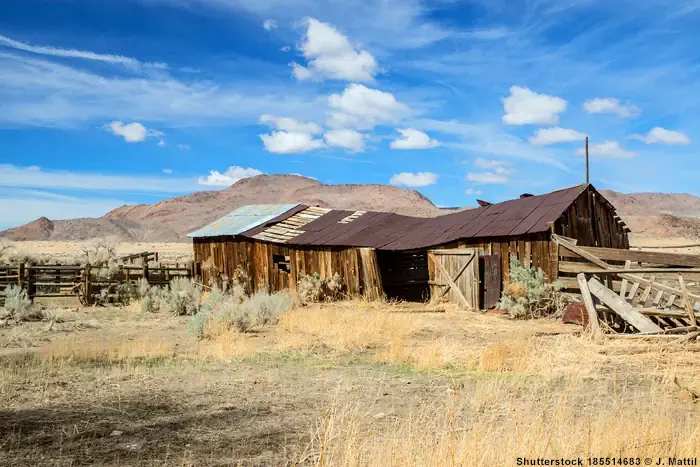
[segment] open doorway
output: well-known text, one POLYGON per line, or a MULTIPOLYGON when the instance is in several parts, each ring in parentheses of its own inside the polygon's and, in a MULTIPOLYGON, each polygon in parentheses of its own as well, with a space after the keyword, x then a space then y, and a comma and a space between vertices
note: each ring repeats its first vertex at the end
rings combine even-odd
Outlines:
POLYGON ((427 254, 425 251, 406 252, 382 251, 377 251, 377 257, 382 280, 382 285, 387 298, 409 301, 426 301, 430 299, 429 278, 427 254))

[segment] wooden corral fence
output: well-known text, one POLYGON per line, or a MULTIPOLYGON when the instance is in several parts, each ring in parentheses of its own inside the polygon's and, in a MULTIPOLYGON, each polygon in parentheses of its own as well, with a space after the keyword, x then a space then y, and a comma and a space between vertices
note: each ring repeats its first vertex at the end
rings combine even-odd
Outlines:
POLYGON ((142 265, 119 264, 110 271, 107 267, 98 267, 87 265, 26 265, 22 264, 18 266, 0 265, 0 302, 4 301, 5 288, 10 284, 14 284, 26 290, 30 299, 43 298, 78 297, 83 304, 92 304, 95 297, 105 288, 128 282, 135 282, 144 277, 150 285, 166 285, 177 277, 201 277, 201 271, 197 264, 151 267, 146 262, 142 265))
POLYGON ((477 249, 437 249, 428 251, 428 266, 430 278, 431 296, 436 302, 446 296, 452 302, 460 305, 467 309, 476 310, 480 309, 479 298, 480 293, 479 280, 479 254, 477 249))
POLYGON ((598 323, 597 316, 608 326, 617 330, 631 329, 641 333, 659 333, 696 331, 697 321, 700 317, 700 256, 692 255, 585 247, 580 247, 571 239, 554 235, 553 239, 559 248, 559 256, 567 261, 559 261, 560 273, 559 279, 568 289, 578 289, 584 299, 592 323, 598 323), (563 276, 576 274, 575 278, 563 276), (593 296, 599 303, 594 304, 593 296))

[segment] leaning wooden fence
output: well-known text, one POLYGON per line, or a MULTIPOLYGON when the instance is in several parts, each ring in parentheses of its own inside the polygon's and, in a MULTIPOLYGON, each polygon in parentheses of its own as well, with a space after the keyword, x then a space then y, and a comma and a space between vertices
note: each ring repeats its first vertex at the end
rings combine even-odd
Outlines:
POLYGON ((169 266, 149 267, 146 262, 142 265, 120 264, 111 268, 86 265, 23 265, 16 266, 0 265, 0 303, 4 301, 4 294, 7 286, 13 284, 25 289, 30 299, 43 298, 78 297, 83 304, 94 304, 94 298, 105 288, 128 282, 135 282, 145 277, 150 285, 165 285, 177 277, 184 277, 189 278, 202 276, 199 264, 193 264, 186 266, 169 266))

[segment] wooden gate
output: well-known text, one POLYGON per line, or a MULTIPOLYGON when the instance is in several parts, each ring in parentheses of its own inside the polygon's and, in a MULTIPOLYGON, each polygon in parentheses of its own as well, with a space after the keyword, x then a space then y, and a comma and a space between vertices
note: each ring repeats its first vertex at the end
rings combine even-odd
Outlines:
POLYGON ((441 250, 432 250, 428 252, 431 298, 435 301, 439 300, 446 295, 452 302, 468 309, 479 310, 479 272, 478 249, 443 249, 441 250))

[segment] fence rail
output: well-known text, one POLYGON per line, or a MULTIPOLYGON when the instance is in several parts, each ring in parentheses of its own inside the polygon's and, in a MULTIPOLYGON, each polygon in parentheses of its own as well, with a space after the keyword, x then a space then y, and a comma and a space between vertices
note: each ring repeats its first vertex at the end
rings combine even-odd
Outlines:
POLYGON ((41 298, 78 297, 82 303, 88 305, 94 303, 95 297, 100 295, 101 290, 123 283, 133 283, 145 278, 150 285, 167 285, 174 279, 180 277, 189 278, 201 276, 201 266, 196 263, 186 266, 177 265, 173 267, 166 266, 150 267, 146 261, 143 265, 119 264, 110 268, 106 266, 100 267, 88 265, 23 265, 16 266, 0 265, 0 305, 4 303, 5 290, 8 285, 15 285, 26 290, 30 299, 41 298))

